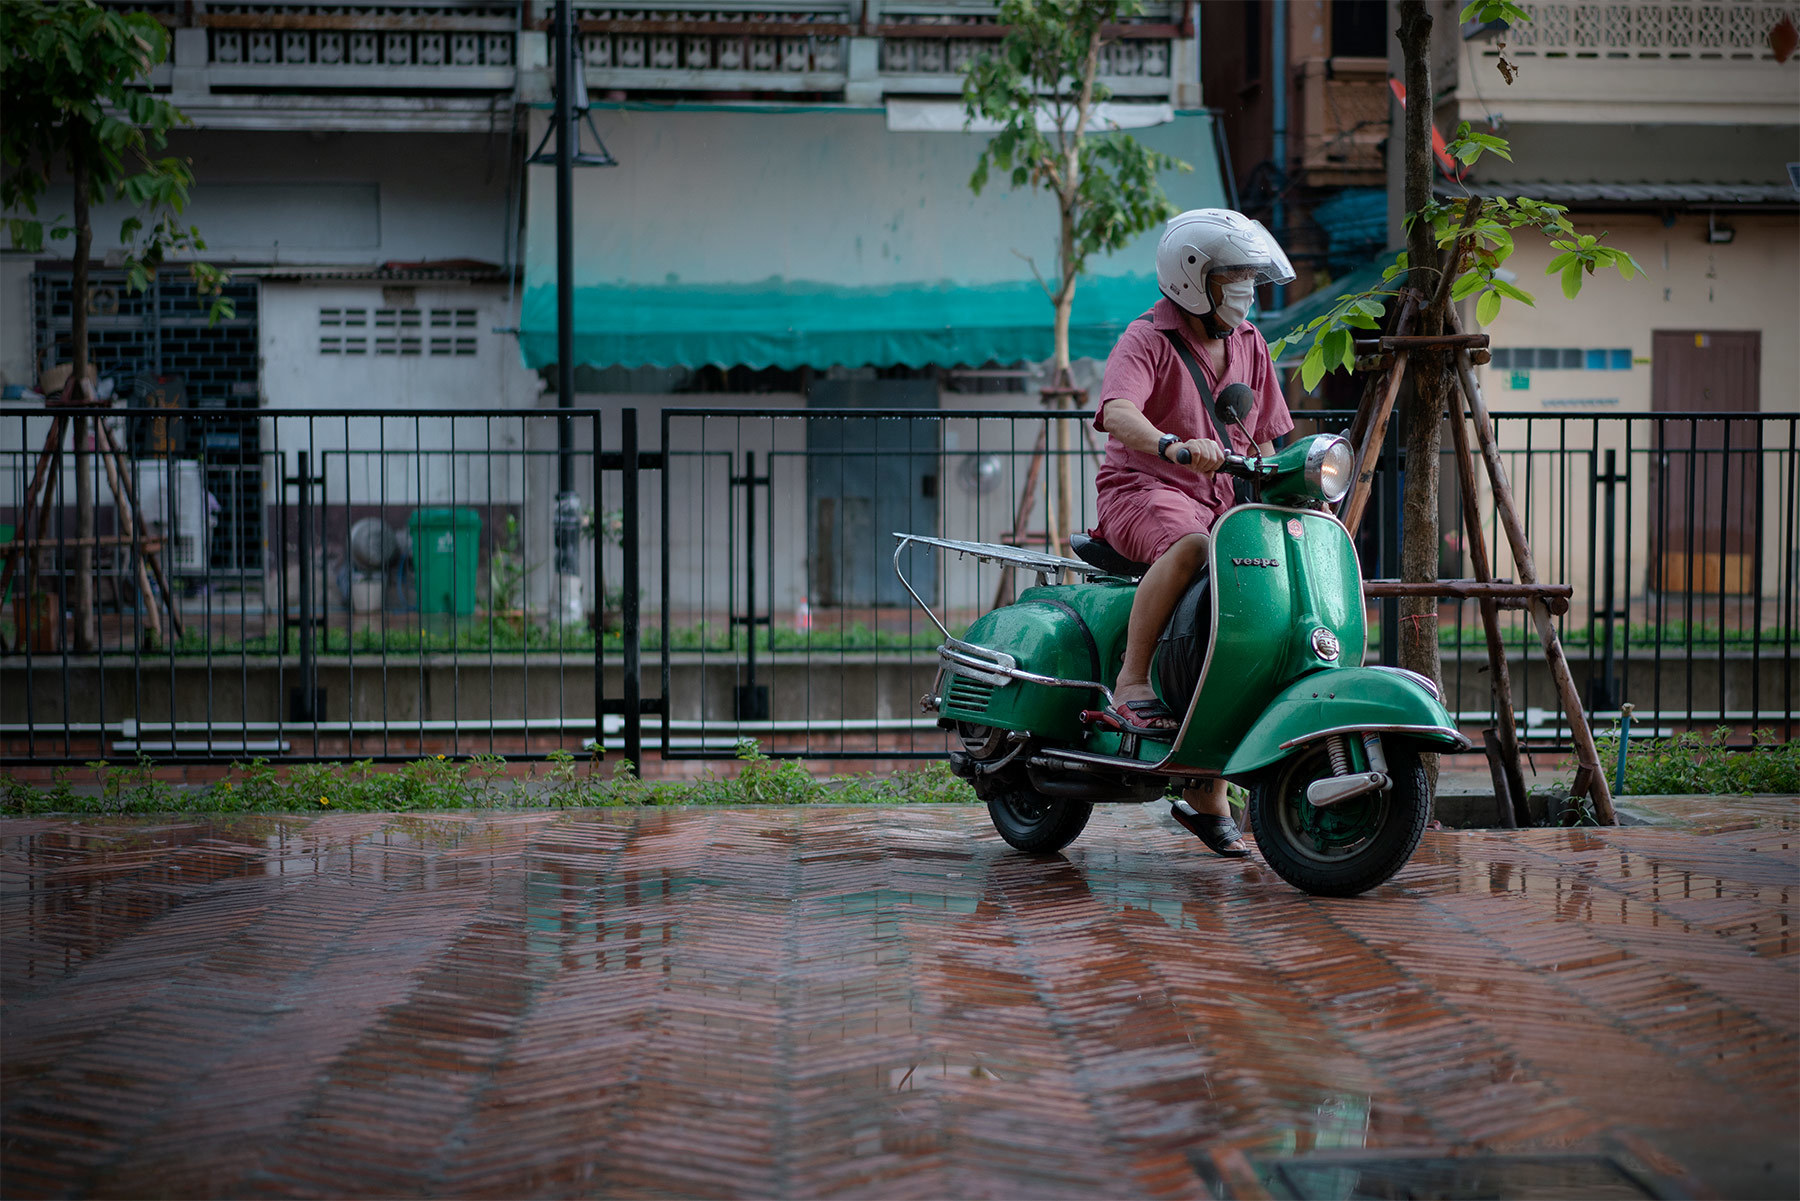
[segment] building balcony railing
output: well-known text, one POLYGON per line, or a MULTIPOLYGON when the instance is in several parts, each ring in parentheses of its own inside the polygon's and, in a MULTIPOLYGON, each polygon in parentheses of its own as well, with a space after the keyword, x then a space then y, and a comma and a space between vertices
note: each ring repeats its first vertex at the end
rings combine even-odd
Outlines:
POLYGON ((1776 61, 1769 34, 1786 16, 1800 23, 1800 5, 1763 0, 1715 4, 1700 0, 1636 0, 1630 3, 1576 3, 1521 0, 1530 21, 1474 43, 1457 94, 1465 118, 1500 109, 1510 121, 1682 124, 1794 124, 1793 67, 1776 61), (1494 68, 1502 55, 1518 68, 1510 87, 1501 83, 1494 68))
POLYGON ((1544 57, 1775 60, 1768 33, 1785 16, 1797 16, 1800 6, 1784 3, 1713 3, 1690 0, 1634 0, 1630 3, 1550 3, 1527 0, 1519 5, 1532 19, 1507 35, 1508 58, 1544 57))
POLYGON ((484 90, 512 88, 518 15, 516 5, 467 3, 384 6, 384 10, 348 12, 332 5, 264 4, 211 4, 195 21, 206 30, 207 63, 212 87, 325 87, 484 90))
MULTIPOLYGON (((296 128, 321 113, 379 108, 381 122, 403 121, 406 97, 434 97, 431 123, 455 119, 444 105, 486 108, 499 95, 534 104, 548 98, 549 5, 515 0, 369 0, 353 5, 286 0, 246 1, 107 0, 153 11, 173 32, 170 58, 148 81, 153 88, 170 90, 201 126, 273 120, 286 108, 296 128)), ((629 9, 591 0, 574 6, 585 80, 590 92, 747 95, 799 93, 857 104, 879 103, 886 95, 930 96, 960 93, 964 65, 1004 34, 995 5, 954 3, 872 5, 839 0, 716 0, 629 9)), ((1101 81, 1121 98, 1198 104, 1192 4, 1176 1, 1148 5, 1144 14, 1115 28, 1101 61, 1101 81)))
POLYGON ((1306 60, 1300 64, 1298 106, 1301 120, 1299 147, 1307 183, 1314 186, 1365 184, 1378 185, 1383 182, 1385 169, 1383 144, 1389 133, 1391 100, 1387 82, 1387 64, 1383 58, 1339 58, 1306 60))

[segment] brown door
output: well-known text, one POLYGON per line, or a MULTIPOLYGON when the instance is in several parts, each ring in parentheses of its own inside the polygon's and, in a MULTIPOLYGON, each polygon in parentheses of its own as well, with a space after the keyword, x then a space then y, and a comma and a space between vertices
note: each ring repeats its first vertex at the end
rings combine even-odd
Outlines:
POLYGON ((1719 414, 1713 419, 1684 420, 1676 417, 1660 424, 1652 483, 1650 522, 1653 545, 1650 586, 1657 590, 1741 594, 1753 590, 1755 507, 1761 495, 1752 423, 1726 420, 1730 413, 1753 413, 1759 410, 1760 333, 1756 331, 1686 331, 1653 332, 1652 408, 1656 413, 1719 414))

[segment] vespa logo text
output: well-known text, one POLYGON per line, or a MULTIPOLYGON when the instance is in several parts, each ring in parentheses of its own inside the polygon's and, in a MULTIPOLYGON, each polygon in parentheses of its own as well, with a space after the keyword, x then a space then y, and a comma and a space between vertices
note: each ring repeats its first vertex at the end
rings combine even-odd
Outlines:
POLYGON ((1272 568, 1280 565, 1278 560, 1273 558, 1232 558, 1231 562, 1234 567, 1265 567, 1272 568))

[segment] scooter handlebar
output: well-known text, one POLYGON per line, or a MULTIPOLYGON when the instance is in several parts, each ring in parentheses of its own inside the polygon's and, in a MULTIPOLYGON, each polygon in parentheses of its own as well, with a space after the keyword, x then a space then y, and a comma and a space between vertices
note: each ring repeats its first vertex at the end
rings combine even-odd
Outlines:
MULTIPOLYGON (((1227 452, 1218 472, 1253 481, 1260 478, 1258 465, 1248 458, 1227 452)), ((1192 462, 1192 452, 1185 446, 1180 446, 1175 451, 1174 459, 1178 464, 1186 465, 1192 462)))
POLYGON ((1259 479, 1261 474, 1258 469, 1258 464, 1243 456, 1228 453, 1224 456, 1224 460, 1217 472, 1252 481, 1259 479))

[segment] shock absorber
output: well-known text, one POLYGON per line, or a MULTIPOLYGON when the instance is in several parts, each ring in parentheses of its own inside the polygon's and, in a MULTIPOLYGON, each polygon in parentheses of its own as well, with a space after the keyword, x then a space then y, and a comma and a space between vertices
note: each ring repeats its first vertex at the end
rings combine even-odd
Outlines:
POLYGON ((1347 735, 1335 735, 1327 738, 1327 750, 1333 776, 1341 776, 1349 774, 1352 769, 1352 765, 1347 735))
POLYGON ((1389 788, 1389 778, 1382 769, 1373 768, 1368 771, 1353 774, 1350 748, 1347 735, 1334 735, 1326 738, 1325 745, 1332 771, 1332 775, 1313 780, 1306 788, 1307 799, 1315 808, 1326 808, 1378 790, 1389 788))

